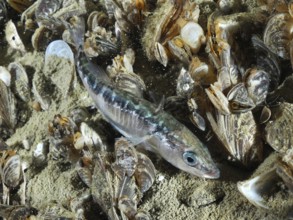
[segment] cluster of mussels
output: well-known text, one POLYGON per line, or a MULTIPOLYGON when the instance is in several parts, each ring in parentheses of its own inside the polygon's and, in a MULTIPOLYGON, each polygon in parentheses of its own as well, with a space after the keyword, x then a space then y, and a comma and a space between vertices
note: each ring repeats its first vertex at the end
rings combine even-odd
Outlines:
MULTIPOLYGON (((48 111, 54 94, 48 87, 48 83, 61 92, 60 96, 64 98, 71 95, 80 83, 76 77, 74 55, 75 43, 71 36, 70 27, 78 24, 78 17, 86 18, 86 27, 83 50, 89 58, 114 61, 106 69, 109 76, 118 88, 141 97, 147 91, 147 86, 140 75, 134 72, 135 54, 137 60, 147 58, 153 66, 158 66, 158 74, 163 75, 164 70, 178 76, 176 87, 165 101, 165 110, 175 114, 183 108, 194 128, 203 131, 211 130, 223 147, 222 154, 230 161, 244 167, 253 168, 263 162, 268 168, 260 174, 255 173, 251 179, 237 183, 238 189, 251 203, 262 208, 270 208, 266 195, 280 183, 285 186, 288 193, 293 193, 293 134, 292 119, 293 104, 292 88, 293 44, 291 31, 293 23, 293 3, 286 1, 258 0, 246 2, 239 0, 200 1, 178 0, 106 0, 102 1, 70 0, 44 0, 30 1, 0 0, 0 26, 5 28, 5 38, 11 49, 25 55, 28 50, 39 51, 45 58, 44 77, 32 72, 38 66, 24 65, 17 61, 12 62, 6 67, 0 66, 0 127, 1 137, 6 140, 13 135, 16 129, 24 126, 33 112, 48 111), (71 70, 64 80, 46 70, 46 66, 55 66, 54 57, 66 60, 71 70), (7 21, 14 10, 21 13, 20 22, 7 21), (31 40, 30 46, 23 43, 20 30, 24 30, 31 40)), ((9 219, 40 219, 63 218, 74 219, 86 219, 88 210, 83 205, 92 200, 100 206, 109 219, 150 219, 149 215, 138 207, 143 195, 152 185, 155 179, 155 167, 148 157, 135 149, 132 143, 123 138, 115 140, 115 150, 107 145, 98 130, 91 127, 91 117, 86 108, 76 108, 69 116, 57 115, 49 122, 47 138, 37 144, 33 150, 31 163, 26 162, 17 153, 18 144, 14 145, 1 141, 0 146, 1 153, 0 164, 2 199, 0 207, 0 215, 9 219), (75 166, 75 171, 86 188, 79 197, 71 200, 66 207, 54 204, 41 210, 36 210, 28 205, 26 169, 43 170, 48 164, 48 158, 75 166)), ((24 149, 29 149, 32 141, 25 139, 21 144, 24 149)), ((182 121, 187 120, 178 113, 178 119, 182 121)))

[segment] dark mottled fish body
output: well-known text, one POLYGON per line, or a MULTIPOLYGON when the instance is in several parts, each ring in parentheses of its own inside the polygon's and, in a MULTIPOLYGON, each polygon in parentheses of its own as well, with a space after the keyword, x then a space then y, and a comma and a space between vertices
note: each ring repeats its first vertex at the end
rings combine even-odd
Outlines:
POLYGON ((197 137, 182 124, 169 114, 163 111, 159 111, 155 105, 144 99, 122 90, 118 89, 113 85, 105 72, 100 68, 87 60, 86 56, 80 56, 77 66, 79 74, 84 84, 96 105, 106 120, 110 123, 122 134, 135 144, 143 144, 160 155, 169 162, 175 166, 185 171, 195 175, 207 178, 219 178, 219 171, 213 162, 208 151, 197 137))

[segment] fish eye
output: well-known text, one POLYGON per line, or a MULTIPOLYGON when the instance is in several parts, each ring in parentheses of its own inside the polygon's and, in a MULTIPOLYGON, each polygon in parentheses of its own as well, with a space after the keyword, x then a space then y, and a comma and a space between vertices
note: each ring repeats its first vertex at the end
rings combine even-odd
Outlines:
POLYGON ((183 155, 183 159, 186 164, 190 166, 195 166, 197 163, 196 154, 194 152, 188 151, 186 152, 184 152, 183 155))

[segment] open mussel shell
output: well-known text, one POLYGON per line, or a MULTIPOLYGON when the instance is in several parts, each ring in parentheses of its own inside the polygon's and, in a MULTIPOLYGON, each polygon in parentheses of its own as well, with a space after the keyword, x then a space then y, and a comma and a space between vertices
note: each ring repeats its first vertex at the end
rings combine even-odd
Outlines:
POLYGON ((267 203, 263 197, 268 192, 270 188, 274 188, 272 186, 279 177, 276 173, 276 171, 274 167, 273 169, 269 170, 262 174, 246 181, 238 182, 237 186, 239 191, 253 204, 260 207, 268 209, 267 203))
POLYGON ((22 170, 20 156, 18 155, 14 155, 10 157, 5 164, 3 170, 3 177, 5 185, 9 188, 13 188, 17 187, 22 179, 22 170))
MULTIPOLYGON (((229 104, 231 111, 231 112, 236 113, 246 112, 254 108, 255 106, 255 104, 252 99, 249 95, 249 93, 244 83, 238 83, 231 89, 227 95, 228 101, 229 99, 229 104)), ((251 88, 251 90, 254 90, 254 88, 251 88)))
MULTIPOLYGON (((238 182, 237 186, 239 191, 253 204, 257 207, 269 209, 282 219, 288 219, 285 216, 288 216, 292 209, 292 204, 293 199, 290 193, 286 187, 284 187, 284 184, 288 186, 286 181, 289 179, 284 180, 283 177, 278 170, 280 166, 280 154, 273 152, 258 168, 250 179, 238 182), (277 196, 283 202, 274 202, 277 196), (279 216, 284 216, 283 218, 279 216)), ((290 184, 292 185, 292 181, 290 184)))
POLYGON ((279 105, 279 106, 272 108, 272 113, 271 120, 266 124, 265 131, 265 138, 268 144, 278 152, 282 153, 286 153, 287 150, 292 149, 293 137, 293 124, 292 120, 293 120, 292 116, 293 112, 293 104, 284 102, 279 105))
POLYGON ((29 79, 25 69, 19 62, 13 62, 9 64, 8 68, 14 79, 13 84, 13 88, 14 86, 15 93, 22 101, 27 102, 30 100, 30 92, 29 79))

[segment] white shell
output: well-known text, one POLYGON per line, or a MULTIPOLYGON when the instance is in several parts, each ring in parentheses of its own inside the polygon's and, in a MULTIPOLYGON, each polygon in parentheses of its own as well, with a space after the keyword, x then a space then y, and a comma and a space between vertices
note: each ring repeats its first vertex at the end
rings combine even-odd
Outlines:
POLYGON ((30 150, 30 146, 31 148, 30 144, 31 145, 28 139, 24 139, 23 141, 22 139, 22 144, 24 149, 29 150, 30 150))
POLYGON ((38 143, 34 151, 33 150, 33 155, 38 165, 40 165, 44 162, 45 162, 47 155, 48 151, 48 147, 47 146, 44 142, 39 142, 41 143, 38 143))
POLYGON ((6 85, 7 86, 9 87, 11 83, 11 76, 10 72, 5 68, 6 67, 0 66, 0 80, 2 80, 6 85))
POLYGON ((206 40, 203 30, 200 25, 194 22, 190 21, 182 28, 180 33, 181 37, 184 41, 191 49, 193 53, 197 53, 200 48, 202 44, 204 44, 206 40))
POLYGON ((17 30, 13 22, 11 20, 7 22, 5 30, 6 39, 8 43, 12 48, 20 51, 24 53, 25 52, 26 52, 24 45, 18 34, 17 30))
POLYGON ((52 56, 56 56, 62 58, 64 58, 70 60, 73 64, 74 62, 74 55, 71 49, 68 44, 64 41, 62 40, 56 40, 52 42, 48 45, 48 46, 45 53, 45 63, 46 63, 49 57, 52 56))

